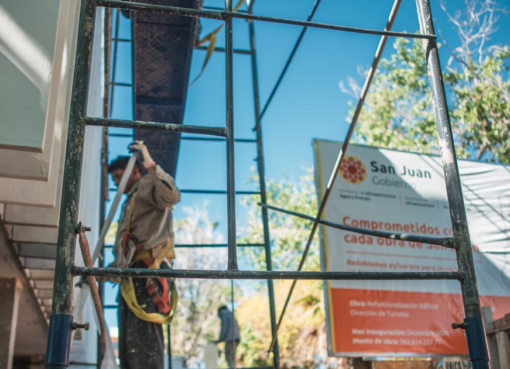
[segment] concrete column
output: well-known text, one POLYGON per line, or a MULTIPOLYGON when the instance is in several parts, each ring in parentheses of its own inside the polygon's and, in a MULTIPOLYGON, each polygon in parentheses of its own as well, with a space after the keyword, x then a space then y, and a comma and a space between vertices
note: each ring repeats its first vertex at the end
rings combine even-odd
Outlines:
POLYGON ((18 314, 19 298, 22 285, 19 279, 11 278, 1 278, 0 281, 0 369, 11 369, 12 367, 16 330, 18 314))

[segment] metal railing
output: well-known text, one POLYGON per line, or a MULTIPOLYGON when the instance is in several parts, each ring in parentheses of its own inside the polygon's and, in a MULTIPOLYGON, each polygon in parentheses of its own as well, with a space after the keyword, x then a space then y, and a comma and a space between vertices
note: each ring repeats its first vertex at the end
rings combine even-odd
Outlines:
MULTIPOLYGON (((460 281, 465 314, 464 323, 455 326, 465 329, 470 358, 474 368, 489 368, 489 360, 481 314, 470 239, 442 78, 437 45, 428 0, 416 0, 420 24, 421 34, 413 34, 391 31, 391 16, 386 29, 382 31, 303 21, 253 15, 251 11, 232 13, 232 0, 225 0, 225 11, 200 10, 113 0, 82 0, 79 26, 77 52, 66 153, 54 288, 53 313, 51 317, 46 364, 46 368, 63 368, 68 366, 69 347, 72 327, 72 278, 77 275, 92 276, 200 278, 207 279, 289 279, 294 281, 307 279, 326 280, 407 280, 453 279, 460 281), (272 271, 270 255, 266 254, 268 271, 239 271, 237 262, 234 157, 233 74, 233 45, 232 22, 234 18, 247 20, 250 24, 252 48, 251 55, 255 58, 253 31, 253 21, 278 23, 356 33, 383 36, 362 94, 365 97, 387 37, 401 37, 422 39, 426 50, 426 60, 441 151, 454 238, 441 242, 456 249, 458 272, 391 273, 385 272, 301 272, 314 233, 318 227, 336 171, 332 175, 325 195, 322 200, 298 271, 272 271), (224 137, 226 142, 227 171, 228 255, 228 270, 164 270, 75 267, 74 261, 82 160, 85 129, 87 125, 144 129, 153 129, 224 137), (204 127, 175 124, 104 119, 87 117, 86 108, 95 7, 112 7, 133 10, 222 20, 225 24, 226 114, 226 127, 204 127)), ((335 168, 339 167, 363 103, 361 98, 343 148, 339 154, 335 168)), ((256 130, 259 135, 261 111, 256 104, 256 130)), ((261 185, 261 203, 266 204, 265 191, 261 185)), ((262 157, 262 140, 258 140, 259 161, 262 157)), ((267 207, 263 207, 264 224, 267 225, 267 207)), ((397 0, 391 14, 395 13, 401 1, 397 0)), ((273 334, 277 329, 273 323, 276 317, 272 316, 273 334)), ((265 231, 265 245, 270 244, 265 231)), ((368 230, 357 229, 366 234, 368 230)))

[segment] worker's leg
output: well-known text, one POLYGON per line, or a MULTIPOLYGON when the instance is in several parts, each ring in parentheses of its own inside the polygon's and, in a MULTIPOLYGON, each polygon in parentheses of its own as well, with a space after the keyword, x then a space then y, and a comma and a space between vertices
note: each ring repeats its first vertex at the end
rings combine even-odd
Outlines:
POLYGON ((122 369, 129 369, 127 357, 126 336, 127 322, 129 309, 122 296, 119 288, 118 299, 117 297, 118 305, 118 326, 119 330, 118 335, 119 357, 122 369))
MULTIPOLYGON (((126 347, 127 351, 126 356, 128 366, 124 366, 121 360, 122 369, 164 369, 164 346, 162 326, 158 324, 152 323, 139 319, 128 309, 127 318, 127 323, 125 332, 126 347)), ((145 289, 147 280, 144 278, 133 278, 135 293, 139 306, 148 313, 158 312, 156 307, 145 289)), ((136 268, 146 268, 144 262, 137 262, 131 267, 136 268)))
POLYGON ((235 343, 231 341, 232 342, 225 342, 225 357, 229 368, 234 368, 235 362, 235 346, 234 348, 235 343))

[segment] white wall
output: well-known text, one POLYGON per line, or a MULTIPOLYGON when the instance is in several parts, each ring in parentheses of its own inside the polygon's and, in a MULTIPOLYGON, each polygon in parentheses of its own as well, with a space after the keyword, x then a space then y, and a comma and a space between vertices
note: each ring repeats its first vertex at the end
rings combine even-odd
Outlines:
POLYGON ((48 106, 48 115, 49 119, 48 130, 44 143, 50 147, 41 154, 25 152, 17 150, 0 149, 0 177, 9 177, 0 179, 0 202, 6 203, 5 219, 7 223, 36 225, 57 227, 60 208, 60 200, 64 166, 65 144, 70 109, 71 93, 73 78, 79 15, 79 2, 75 0, 69 0, 60 2, 55 49, 55 54, 51 85, 50 102, 48 106))
POLYGON ((0 0, 0 69, 2 84, 0 84, 0 177, 30 179, 41 181, 50 181, 50 166, 55 163, 59 163, 61 138, 65 136, 64 128, 67 117, 64 113, 67 93, 72 79, 75 39, 73 30, 76 24, 76 2, 52 0, 44 1, 10 0, 0 0), (40 104, 32 104, 35 95, 39 96, 40 104), (47 78, 36 78, 38 74, 44 74, 47 78))
POLYGON ((34 151, 41 151, 45 132, 45 122, 51 76, 59 4, 59 0, 34 1, 30 0, 1 0, 0 5, 0 71, 2 71, 2 89, 0 89, 0 146, 19 148, 34 151))

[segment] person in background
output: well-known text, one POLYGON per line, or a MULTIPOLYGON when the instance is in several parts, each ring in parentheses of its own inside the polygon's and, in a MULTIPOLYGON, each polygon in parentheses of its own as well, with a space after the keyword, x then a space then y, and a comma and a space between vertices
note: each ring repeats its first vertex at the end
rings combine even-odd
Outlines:
POLYGON ((229 368, 235 368, 235 355, 236 349, 240 342, 240 338, 239 327, 238 323, 233 314, 225 305, 218 307, 218 316, 221 321, 221 325, 220 334, 218 340, 214 341, 215 344, 225 342, 225 357, 228 364, 229 368))

